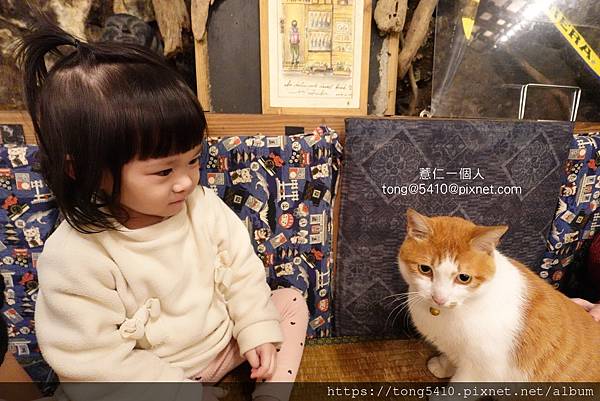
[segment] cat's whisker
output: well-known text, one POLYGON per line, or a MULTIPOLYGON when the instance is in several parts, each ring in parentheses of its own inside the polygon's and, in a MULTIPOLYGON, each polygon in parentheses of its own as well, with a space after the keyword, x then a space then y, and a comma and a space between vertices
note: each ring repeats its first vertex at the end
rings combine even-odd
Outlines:
MULTIPOLYGON (((392 323, 391 327, 393 328, 397 319, 403 312, 404 311, 408 309, 408 304, 409 303, 405 304, 403 308, 398 311, 398 312, 392 321, 392 323)), ((405 313, 404 316, 408 315, 410 313, 405 313)))
POLYGON ((401 314, 411 306, 415 304, 421 300, 421 297, 415 296, 411 297, 411 295, 417 295, 416 291, 411 293, 405 295, 407 295, 403 301, 403 302, 395 306, 388 316, 386 320, 385 327, 386 329, 390 318, 394 315, 392 322, 391 328, 393 328, 396 320, 401 314))
MULTIPOLYGON (((397 310, 400 308, 403 308, 404 303, 402 303, 400 304, 395 306, 393 310, 390 313, 387 318, 384 326, 384 330, 386 330, 388 326, 387 327, 390 318, 395 312, 397 310)), ((393 329, 393 326, 392 327, 393 329)))
POLYGON ((417 292, 411 292, 407 291, 407 292, 398 293, 389 295, 380 299, 380 301, 382 301, 386 299, 391 297, 406 296, 413 294, 417 294, 417 292))
MULTIPOLYGON (((388 316, 385 326, 386 328, 390 318, 394 315, 394 321, 396 320, 398 315, 402 313, 402 312, 408 305, 410 301, 410 300, 409 296, 407 298, 403 300, 403 302, 395 306, 388 316)), ((393 328, 393 323, 391 327, 393 328)))
MULTIPOLYGON (((417 297, 409 298, 409 299, 405 306, 409 310, 410 310, 410 306, 414 306, 423 301, 425 300, 421 297, 415 296, 417 297)), ((408 325, 409 322, 410 312, 409 312, 404 315, 402 323, 407 322, 404 326, 408 325)), ((392 323, 392 327, 394 326, 395 320, 392 323)), ((398 313, 399 315, 402 311, 402 310, 398 313)))
MULTIPOLYGON (((381 305, 383 302, 385 300, 393 297, 396 298, 400 297, 405 296, 405 293, 395 293, 397 294, 392 294, 387 296, 380 299, 376 299, 374 300, 368 304, 367 303, 367 308, 369 308, 373 306, 373 305, 377 303, 381 305)), ((392 300, 395 301, 395 300, 396 299, 392 300)))
POLYGON ((400 297, 388 302, 384 305, 385 310, 391 307, 393 305, 399 302, 406 302, 406 297, 400 297))
POLYGON ((406 293, 399 293, 395 294, 392 294, 384 297, 379 300, 382 301, 388 298, 392 297, 396 297, 404 295, 406 293))
POLYGON ((380 305, 384 306, 384 308, 388 308, 395 303, 404 299, 407 297, 407 294, 401 293, 399 294, 393 294, 394 299, 392 296, 388 296, 383 298, 379 301, 380 305))
POLYGON ((410 296, 413 295, 417 294, 417 292, 407 292, 405 293, 393 294, 389 296, 387 296, 381 299, 381 301, 382 301, 388 298, 395 297, 395 298, 390 301, 385 302, 385 307, 388 308, 395 303, 399 301, 404 300, 410 296))

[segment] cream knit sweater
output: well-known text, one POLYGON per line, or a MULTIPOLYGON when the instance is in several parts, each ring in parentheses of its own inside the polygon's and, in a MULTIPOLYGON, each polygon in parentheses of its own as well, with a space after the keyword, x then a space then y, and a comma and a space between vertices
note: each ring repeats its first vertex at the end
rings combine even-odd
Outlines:
POLYGON ((182 381, 199 373, 229 342, 233 336, 238 342, 241 354, 263 343, 280 343, 282 339, 278 313, 271 301, 263 264, 253 251, 247 230, 238 217, 210 189, 198 187, 187 199, 184 209, 176 215, 152 226, 134 230, 110 231, 88 235, 81 234, 63 222, 48 240, 38 262, 40 289, 36 307, 36 331, 43 355, 62 381, 182 381))

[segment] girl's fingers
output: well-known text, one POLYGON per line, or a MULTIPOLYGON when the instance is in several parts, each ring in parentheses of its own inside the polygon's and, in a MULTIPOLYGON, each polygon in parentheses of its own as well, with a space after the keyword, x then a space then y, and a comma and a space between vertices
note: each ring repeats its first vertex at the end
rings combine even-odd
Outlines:
POLYGON ((254 368, 258 368, 260 365, 260 359, 255 349, 252 349, 244 354, 250 365, 254 368))
POLYGON ((589 311, 593 318, 598 322, 600 322, 600 304, 597 304, 593 306, 590 311, 589 311))
POLYGON ((269 367, 266 363, 265 365, 261 359, 261 366, 257 369, 256 374, 256 378, 257 380, 261 380, 265 378, 265 375, 268 370, 269 367))
POLYGON ((272 353, 271 356, 271 361, 269 369, 267 373, 267 378, 271 378, 273 375, 276 368, 276 353, 272 353))

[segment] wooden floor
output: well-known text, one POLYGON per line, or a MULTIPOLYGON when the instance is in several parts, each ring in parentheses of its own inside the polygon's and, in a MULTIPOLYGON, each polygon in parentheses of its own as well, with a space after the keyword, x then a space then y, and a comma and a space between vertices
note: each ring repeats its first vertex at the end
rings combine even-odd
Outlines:
MULTIPOLYGON (((307 343, 291 399, 295 401, 307 401, 332 400, 331 394, 326 394, 339 388, 343 391, 343 387, 351 385, 361 389, 370 389, 370 383, 377 384, 407 382, 437 382, 438 380, 427 371, 426 361, 436 353, 432 347, 420 340, 377 340, 369 341, 351 338, 343 339, 326 339, 314 340, 307 343)), ((226 401, 250 399, 248 394, 252 391, 253 385, 248 379, 249 369, 247 365, 243 365, 224 379, 220 386, 229 390, 226 401)), ((351 399, 341 397, 337 399, 351 399)))

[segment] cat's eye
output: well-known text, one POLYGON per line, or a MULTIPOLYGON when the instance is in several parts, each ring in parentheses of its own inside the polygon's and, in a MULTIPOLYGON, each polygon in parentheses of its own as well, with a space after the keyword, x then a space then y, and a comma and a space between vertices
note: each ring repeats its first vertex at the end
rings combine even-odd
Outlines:
POLYGON ((471 282, 472 278, 473 277, 467 274, 459 274, 457 277, 457 281, 462 284, 467 284, 471 282))
POLYGON ((418 267, 419 272, 423 274, 428 275, 432 273, 432 270, 430 266, 419 264, 418 267))

